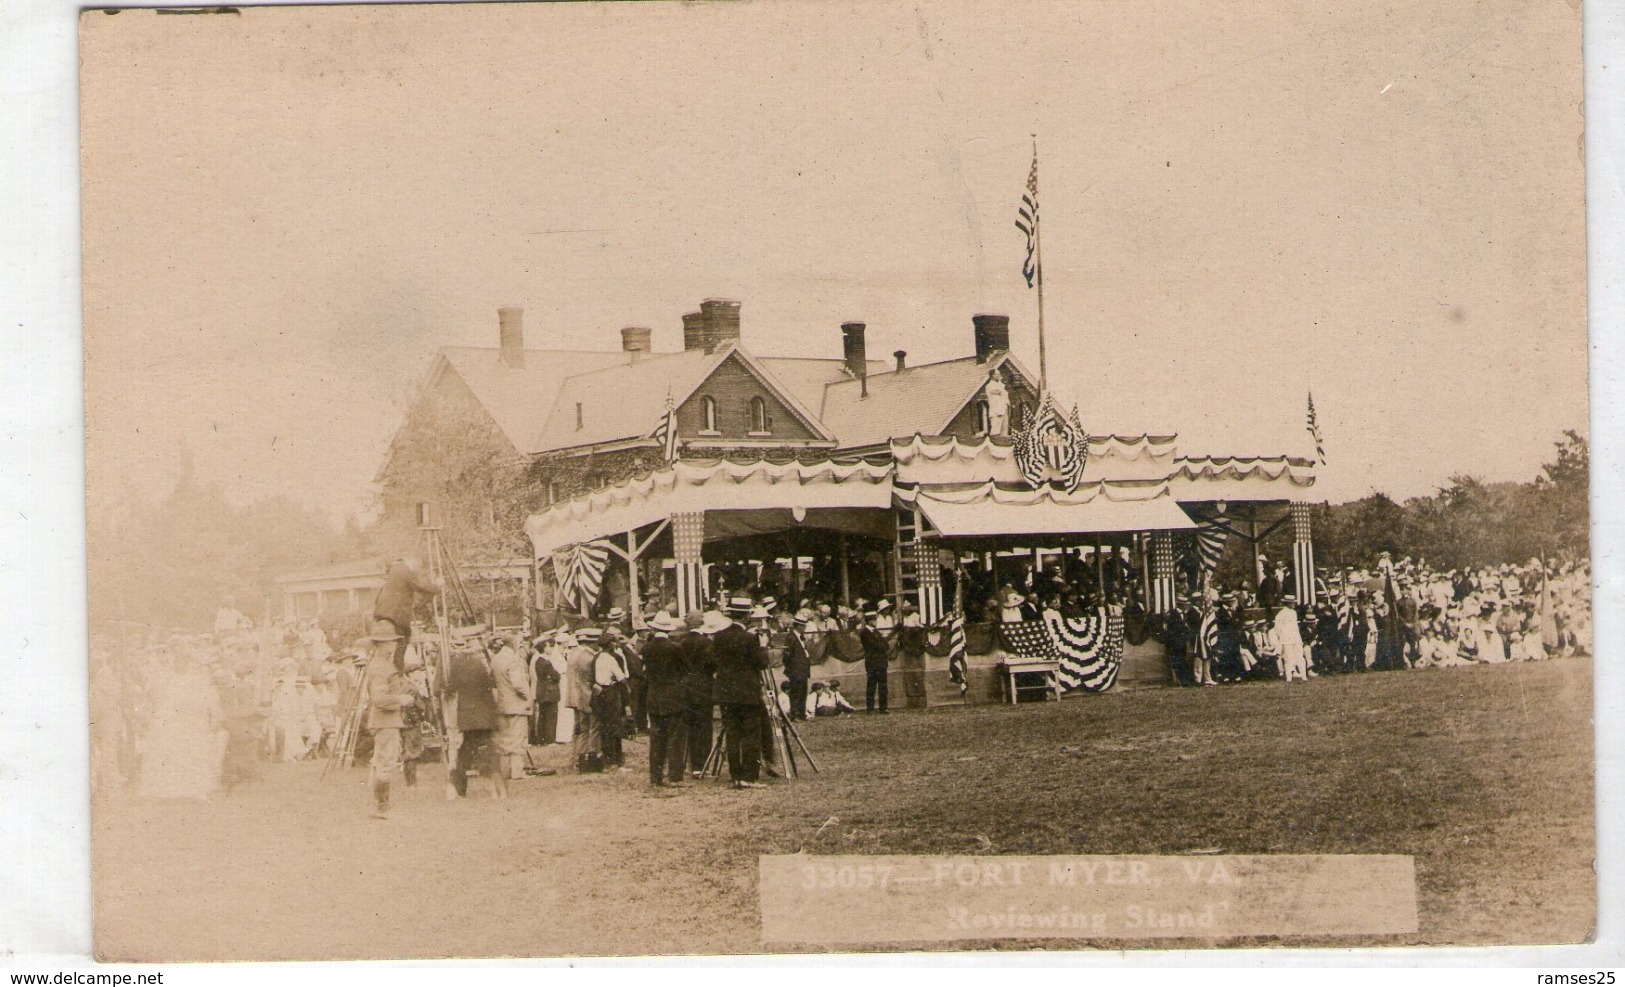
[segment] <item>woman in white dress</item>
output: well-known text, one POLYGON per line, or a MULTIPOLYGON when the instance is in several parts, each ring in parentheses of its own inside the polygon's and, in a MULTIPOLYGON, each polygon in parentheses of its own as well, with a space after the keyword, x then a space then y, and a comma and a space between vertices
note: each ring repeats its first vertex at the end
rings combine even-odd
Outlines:
POLYGON ((185 647, 172 646, 171 659, 157 683, 148 751, 143 761, 140 793, 146 797, 204 799, 219 788, 225 743, 218 693, 208 669, 185 647))
POLYGON ((1513 660, 1530 661, 1538 661, 1546 659, 1546 653, 1537 616, 1533 612, 1524 614, 1520 629, 1513 645, 1513 660))

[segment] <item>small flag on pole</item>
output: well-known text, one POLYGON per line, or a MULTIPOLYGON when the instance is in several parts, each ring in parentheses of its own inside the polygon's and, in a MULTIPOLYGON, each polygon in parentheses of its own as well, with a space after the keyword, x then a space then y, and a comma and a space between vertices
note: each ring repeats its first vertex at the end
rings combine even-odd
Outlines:
POLYGON ((1033 288, 1038 271, 1036 259, 1038 224, 1038 181, 1037 176, 1038 162, 1035 148, 1032 164, 1026 187, 1028 192, 1022 196, 1022 204, 1018 211, 1018 219, 1014 225, 1026 236, 1026 255, 1023 265, 1022 271, 1029 288, 1033 288))
POLYGON ((1307 416, 1307 428, 1314 440, 1317 458, 1323 466, 1326 462, 1323 440, 1319 429, 1317 416, 1311 392, 1308 397, 1307 416))
POLYGON ((676 461, 677 441, 675 415, 675 406, 671 393, 668 391, 663 415, 650 437, 661 444, 664 461, 670 463, 676 461))

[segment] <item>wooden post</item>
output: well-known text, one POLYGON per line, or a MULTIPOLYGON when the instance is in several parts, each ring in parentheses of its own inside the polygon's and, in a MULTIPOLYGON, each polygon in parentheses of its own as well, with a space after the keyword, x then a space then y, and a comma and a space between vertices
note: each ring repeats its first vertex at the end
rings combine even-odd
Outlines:
POLYGON ((635 530, 630 530, 626 532, 628 580, 628 609, 633 627, 641 626, 641 605, 638 566, 638 549, 635 530))
POLYGON ((851 602, 848 549, 848 535, 842 531, 839 535, 839 553, 840 589, 842 605, 850 608, 851 602))
POLYGON ((1252 554, 1253 588, 1255 592, 1260 588, 1263 576, 1258 533, 1258 526, 1255 512, 1249 519, 1249 539, 1252 554))
POLYGON ((1105 569, 1101 537, 1097 533, 1094 537, 1093 547, 1097 581, 1097 591, 1099 595, 1098 604, 1106 605, 1105 569))

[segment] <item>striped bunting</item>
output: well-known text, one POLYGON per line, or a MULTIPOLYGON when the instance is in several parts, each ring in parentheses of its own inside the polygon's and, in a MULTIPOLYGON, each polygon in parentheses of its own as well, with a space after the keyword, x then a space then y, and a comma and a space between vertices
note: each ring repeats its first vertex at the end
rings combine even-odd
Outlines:
POLYGON ((608 563, 609 551, 601 540, 568 546, 554 553, 552 559, 555 577, 562 599, 571 606, 583 609, 589 608, 596 602, 608 563))
POLYGON ((1198 523, 1196 534, 1196 544, 1199 563, 1203 574, 1210 574, 1215 571, 1223 555, 1230 529, 1215 519, 1205 519, 1198 523))
POLYGON ((963 615, 956 611, 949 617, 948 636, 948 652, 950 680, 953 684, 958 685, 962 694, 968 689, 967 668, 967 646, 963 615))
POLYGON ((1103 692, 1114 685, 1121 667, 1124 640, 1122 616, 1100 607, 1086 616, 1073 618, 1064 617, 1054 610, 1046 610, 1041 620, 1000 624, 999 631, 1003 649, 1015 655, 1059 661, 1058 679, 1063 691, 1103 692))

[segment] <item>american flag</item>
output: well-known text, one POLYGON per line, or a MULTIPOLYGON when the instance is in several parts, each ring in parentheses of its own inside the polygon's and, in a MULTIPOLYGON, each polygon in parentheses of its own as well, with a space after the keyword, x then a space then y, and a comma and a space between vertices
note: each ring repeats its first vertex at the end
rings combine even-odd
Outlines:
POLYGON ((1039 273, 1036 258, 1037 235, 1039 218, 1038 211, 1038 160, 1035 146, 1031 168, 1026 187, 1028 192, 1021 197, 1022 204, 1018 211, 1018 219, 1014 225, 1026 236, 1026 255, 1022 270, 1029 288, 1032 288, 1039 273))
POLYGON ((1307 415, 1307 428, 1314 440, 1317 457, 1321 464, 1326 464, 1326 457, 1322 437, 1319 429, 1316 411, 1311 391, 1308 396, 1307 415))
POLYGON ((676 445, 677 439, 675 417, 675 405, 671 394, 668 390, 664 412, 650 437, 661 444, 664 462, 670 463, 676 460, 676 445))

